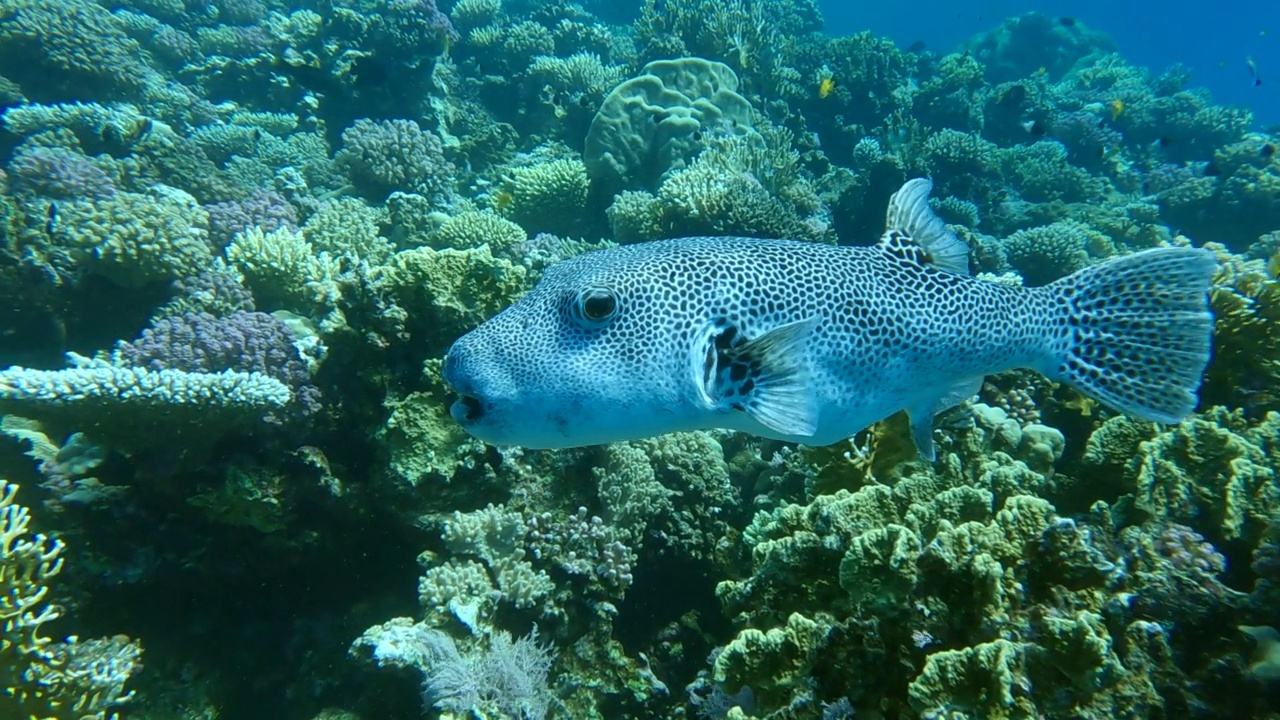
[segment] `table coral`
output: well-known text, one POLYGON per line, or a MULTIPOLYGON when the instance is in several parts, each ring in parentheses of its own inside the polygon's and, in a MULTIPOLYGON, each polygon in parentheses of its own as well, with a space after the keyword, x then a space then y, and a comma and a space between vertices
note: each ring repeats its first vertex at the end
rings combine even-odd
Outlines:
POLYGON ((267 375, 226 370, 212 373, 121 367, 68 353, 72 367, 61 370, 36 370, 13 366, 0 372, 0 409, 36 419, 50 418, 122 448, 147 447, 172 442, 175 434, 196 431, 207 433, 206 440, 216 440, 216 428, 229 429, 239 423, 256 421, 267 413, 286 407, 293 397, 289 387, 267 375))

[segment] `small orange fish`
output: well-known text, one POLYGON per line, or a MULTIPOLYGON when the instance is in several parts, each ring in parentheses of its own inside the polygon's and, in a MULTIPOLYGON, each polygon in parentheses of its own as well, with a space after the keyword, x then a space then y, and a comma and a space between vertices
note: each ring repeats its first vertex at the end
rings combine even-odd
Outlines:
POLYGON ((1112 122, 1116 121, 1120 115, 1124 112, 1126 106, 1123 100, 1117 98, 1112 100, 1107 103, 1107 108, 1112 122))
POLYGON ((822 79, 818 85, 817 94, 820 99, 826 99, 833 92, 837 85, 837 81, 833 77, 827 76, 822 79))

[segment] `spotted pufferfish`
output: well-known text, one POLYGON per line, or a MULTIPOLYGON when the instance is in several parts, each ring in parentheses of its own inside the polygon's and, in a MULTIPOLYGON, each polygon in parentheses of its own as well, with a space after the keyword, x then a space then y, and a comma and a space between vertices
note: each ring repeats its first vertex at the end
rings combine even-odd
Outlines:
POLYGON ((444 362, 443 379, 460 396, 450 413, 471 435, 490 444, 538 449, 585 446, 698 429, 722 428, 811 445, 834 444, 903 409, 907 412, 915 445, 924 458, 934 459, 933 416, 977 394, 985 376, 1014 368, 1030 368, 1136 418, 1174 424, 1194 410, 1201 377, 1209 360, 1213 322, 1207 295, 1217 264, 1211 251, 1181 246, 1149 249, 1089 267, 1043 287, 1028 288, 969 277, 967 247, 929 208, 930 181, 914 178, 892 196, 887 213, 887 228, 876 246, 848 247, 778 239, 690 237, 616 247, 575 256, 549 268, 532 292, 453 343, 444 362))

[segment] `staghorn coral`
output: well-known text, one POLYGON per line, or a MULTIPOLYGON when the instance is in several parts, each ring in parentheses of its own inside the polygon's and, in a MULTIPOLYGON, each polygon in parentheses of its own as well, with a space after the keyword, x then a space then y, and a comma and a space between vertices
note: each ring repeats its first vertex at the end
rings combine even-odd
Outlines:
POLYGON ((569 103, 598 102, 624 79, 624 67, 619 65, 606 65, 596 53, 578 52, 565 57, 559 57, 547 55, 535 57, 529 67, 529 74, 534 79, 558 92, 567 93, 569 103))

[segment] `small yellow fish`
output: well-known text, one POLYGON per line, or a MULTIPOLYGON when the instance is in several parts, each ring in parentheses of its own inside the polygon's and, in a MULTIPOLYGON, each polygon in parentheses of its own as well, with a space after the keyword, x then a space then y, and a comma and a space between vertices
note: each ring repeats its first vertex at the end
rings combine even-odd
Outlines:
POLYGON ((826 99, 833 92, 837 85, 837 81, 833 77, 827 76, 822 79, 818 85, 817 94, 820 99, 826 99))
POLYGON ((1106 106, 1112 122, 1116 121, 1120 115, 1124 112, 1126 106, 1123 100, 1117 98, 1108 102, 1106 106))
POLYGON ((1047 75, 1047 68, 1044 66, 1040 66, 1034 75, 1041 77, 1047 75))
POLYGON ((500 190, 492 195, 491 202, 494 208, 500 211, 504 210, 510 206, 514 200, 514 195, 508 191, 500 190))

